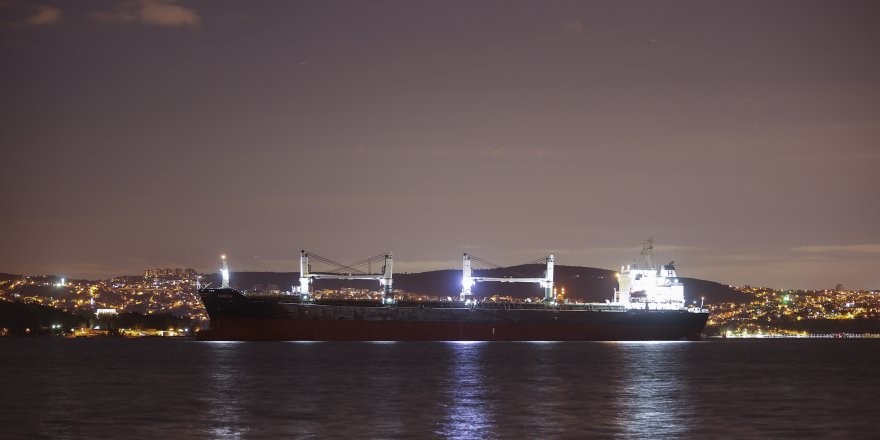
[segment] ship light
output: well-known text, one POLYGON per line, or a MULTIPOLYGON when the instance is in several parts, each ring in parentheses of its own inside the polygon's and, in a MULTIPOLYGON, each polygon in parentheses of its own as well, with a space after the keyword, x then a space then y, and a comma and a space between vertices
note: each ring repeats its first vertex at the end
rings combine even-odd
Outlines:
POLYGON ((462 282, 462 286, 466 288, 468 288, 472 287, 477 283, 470 277, 463 277, 462 282))

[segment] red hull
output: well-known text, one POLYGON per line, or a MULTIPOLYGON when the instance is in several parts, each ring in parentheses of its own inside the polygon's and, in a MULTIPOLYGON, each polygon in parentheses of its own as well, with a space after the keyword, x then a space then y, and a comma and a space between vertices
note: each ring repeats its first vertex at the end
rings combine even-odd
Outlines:
POLYGON ((314 320, 251 318, 226 318, 212 320, 212 328, 200 331, 198 337, 202 340, 276 341, 281 340, 314 341, 602 341, 628 340, 698 340, 705 321, 683 326, 671 326, 666 323, 639 325, 614 325, 606 323, 551 324, 545 323, 491 323, 469 322, 314 320))

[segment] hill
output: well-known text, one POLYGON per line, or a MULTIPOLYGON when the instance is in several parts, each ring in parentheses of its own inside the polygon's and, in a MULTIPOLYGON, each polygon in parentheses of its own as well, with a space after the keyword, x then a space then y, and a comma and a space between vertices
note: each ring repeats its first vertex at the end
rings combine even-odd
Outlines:
POLYGON ((0 281, 4 281, 17 280, 23 277, 22 276, 22 275, 11 274, 5 273, 0 273, 0 281))
POLYGON ((77 314, 65 312, 51 307, 35 304, 27 304, 20 302, 9 302, 0 300, 0 328, 6 328, 12 335, 41 334, 52 333, 51 325, 59 324, 65 329, 78 327, 89 320, 85 317, 77 314))

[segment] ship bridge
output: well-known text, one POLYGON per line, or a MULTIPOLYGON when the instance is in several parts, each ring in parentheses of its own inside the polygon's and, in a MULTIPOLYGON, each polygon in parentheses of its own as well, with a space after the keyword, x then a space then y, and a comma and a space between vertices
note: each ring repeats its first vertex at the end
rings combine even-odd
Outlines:
POLYGON ((678 278, 674 262, 656 267, 654 263, 653 246, 653 239, 649 238, 643 245, 642 253, 643 261, 634 261, 632 265, 622 266, 618 276, 619 290, 615 291, 615 302, 619 302, 632 309, 669 310, 679 310, 685 308, 684 287, 678 278))

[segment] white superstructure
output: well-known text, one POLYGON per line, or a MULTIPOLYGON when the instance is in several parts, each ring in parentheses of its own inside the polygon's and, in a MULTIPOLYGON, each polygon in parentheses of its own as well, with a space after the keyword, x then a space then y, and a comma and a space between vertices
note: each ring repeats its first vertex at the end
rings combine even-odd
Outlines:
POLYGON ((619 289, 615 291, 615 301, 631 309, 662 310, 681 310, 686 308, 685 303, 683 284, 679 281, 673 262, 663 265, 658 268, 653 265, 653 239, 649 239, 643 246, 642 254, 644 258, 643 263, 635 262, 631 265, 622 266, 618 276, 619 289))

